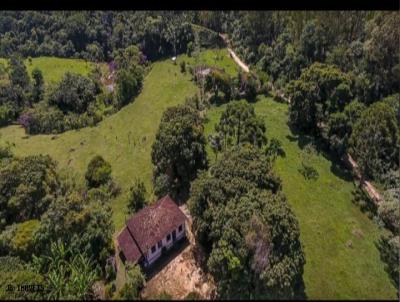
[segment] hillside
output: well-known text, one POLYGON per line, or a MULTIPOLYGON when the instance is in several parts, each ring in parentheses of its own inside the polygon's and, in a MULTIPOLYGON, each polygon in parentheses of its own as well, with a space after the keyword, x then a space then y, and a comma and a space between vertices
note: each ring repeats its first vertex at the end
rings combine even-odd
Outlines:
MULTIPOLYGON (((76 172, 82 181, 87 164, 94 155, 99 154, 111 163, 115 179, 124 189, 134 182, 135 177, 142 178, 149 192, 151 187, 152 168, 151 159, 151 146, 155 136, 162 113, 167 107, 184 102, 185 98, 197 91, 193 83, 189 81, 190 77, 181 73, 178 65, 173 65, 172 60, 165 60, 154 64, 145 81, 142 93, 133 102, 122 109, 117 113, 105 119, 95 127, 66 132, 60 135, 44 135, 26 136, 24 130, 19 126, 11 126, 0 129, 0 135, 2 140, 15 144, 13 150, 16 155, 43 154, 48 154, 58 161, 60 168, 64 168, 72 173, 76 172)), ((125 195, 121 194, 113 203, 115 230, 118 231, 123 226, 125 217, 125 195)))
MULTIPOLYGON (((276 138, 280 140, 283 146, 286 156, 277 160, 276 167, 278 173, 282 180, 284 191, 300 223, 300 237, 305 251, 306 261, 304 275, 305 289, 308 299, 395 299, 396 291, 388 276, 380 259, 379 252, 375 244, 383 231, 351 202, 354 185, 350 176, 345 173, 329 156, 321 152, 312 158, 313 167, 318 171, 320 177, 316 180, 307 180, 297 171, 301 166, 301 150, 310 138, 293 134, 287 124, 287 105, 276 102, 269 98, 262 97, 255 105, 255 110, 257 114, 263 117, 267 128, 267 139, 276 138)), ((206 126, 206 136, 214 131, 214 127, 226 105, 218 107, 214 107, 206 114, 209 120, 206 126)), ((209 158, 214 159, 214 155, 208 145, 209 158)))

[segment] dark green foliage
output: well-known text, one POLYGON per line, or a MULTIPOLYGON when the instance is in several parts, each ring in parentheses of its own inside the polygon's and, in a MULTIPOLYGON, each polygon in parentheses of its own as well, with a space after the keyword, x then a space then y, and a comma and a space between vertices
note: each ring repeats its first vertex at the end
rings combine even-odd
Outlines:
POLYGON ((302 32, 300 39, 300 51, 309 62, 322 62, 324 61, 329 41, 329 38, 324 28, 321 24, 316 24, 316 21, 310 20, 305 26, 302 32))
POLYGON ((187 72, 186 71, 186 65, 185 61, 181 61, 180 66, 180 71, 183 73, 187 72))
POLYGON ((362 111, 366 109, 365 105, 356 100, 354 100, 345 107, 343 112, 338 112, 332 113, 329 117, 327 125, 327 135, 331 148, 341 155, 347 151, 349 138, 351 135, 354 125, 361 115, 362 111))
POLYGON ((92 103, 95 99, 96 91, 94 83, 87 77, 77 74, 67 72, 62 79, 53 92, 49 95, 49 104, 56 106, 65 113, 67 112, 84 113, 87 109, 90 103, 92 103))
POLYGON ((303 266, 305 261, 299 239, 299 227, 296 219, 289 207, 284 196, 280 190, 280 182, 272 170, 270 160, 257 149, 250 147, 236 147, 223 154, 208 171, 201 173, 192 186, 189 208, 193 219, 193 230, 200 243, 207 249, 207 267, 217 281, 219 294, 226 299, 248 299, 289 298, 294 296, 298 283, 302 280, 303 266))
POLYGON ((40 224, 39 220, 27 220, 27 221, 20 223, 7 226, 5 230, 0 234, 0 255, 9 255, 21 257, 22 259, 29 260, 34 250, 34 239, 35 233, 38 229, 40 224))
POLYGON ((145 278, 139 266, 135 265, 130 267, 129 264, 126 268, 127 274, 127 278, 126 282, 116 295, 115 299, 120 300, 138 300, 140 297, 140 292, 143 288, 145 284, 145 278))
POLYGON ((336 67, 332 65, 327 65, 319 63, 315 63, 308 68, 303 70, 299 79, 289 83, 287 87, 288 94, 291 99, 289 110, 289 115, 290 123, 302 130, 308 132, 320 132, 319 127, 323 126, 327 121, 329 114, 334 112, 343 110, 346 104, 350 101, 351 95, 350 89, 351 85, 351 81, 348 75, 342 72, 336 67))
POLYGON ((127 208, 128 206, 128 211, 130 214, 138 211, 145 206, 146 200, 145 198, 146 194, 146 189, 142 180, 136 179, 135 182, 132 187, 130 187, 128 199, 128 203, 127 208))
POLYGON ((219 96, 219 92, 222 92, 224 95, 224 99, 225 101, 229 101, 232 97, 233 82, 229 75, 223 71, 215 69, 211 69, 210 73, 206 76, 205 81, 205 91, 209 91, 213 93, 215 101, 218 101, 219 96))
POLYGON ((35 271, 45 276, 44 288, 46 289, 45 294, 46 299, 53 300, 59 300, 74 299, 83 300, 93 298, 92 286, 97 277, 97 273, 95 269, 94 262, 85 255, 66 246, 60 241, 52 243, 49 250, 46 254, 39 257, 34 257, 32 266, 35 271))
POLYGON ((119 108, 127 104, 132 101, 132 98, 136 96, 140 92, 142 85, 144 74, 144 70, 141 65, 146 64, 143 61, 143 55, 140 51, 136 46, 133 45, 126 48, 115 51, 114 55, 114 59, 118 69, 116 76, 116 87, 117 85, 116 97, 118 104, 119 108))
POLYGON ((381 176, 391 169, 395 169, 398 167, 399 153, 399 129, 395 112, 390 106, 383 102, 379 102, 372 105, 362 113, 355 125, 349 142, 352 154, 354 155, 362 171, 367 176, 372 177, 379 180, 381 176))
POLYGON ((45 298, 45 284, 44 279, 42 275, 38 274, 31 269, 23 262, 17 257, 5 256, 7 257, 0 257, 0 300, 36 300, 45 298), (17 290, 17 286, 21 286, 24 285, 35 285, 35 290, 30 291, 17 290), (12 285, 16 288, 14 291, 7 291, 7 285, 12 285))
POLYGON ((9 105, 0 105, 0 127, 3 126, 7 125, 12 119, 13 117, 12 111, 9 105))
POLYGON ((9 74, 10 82, 12 86, 19 86, 23 89, 27 89, 29 85, 30 81, 29 75, 28 75, 26 67, 23 61, 23 58, 17 55, 14 55, 10 58, 9 63, 9 74))
POLYGON ((87 182, 89 188, 95 188, 105 184, 111 179, 111 165, 106 161, 99 155, 93 157, 89 163, 87 169, 85 176, 85 178, 87 182))
POLYGON ((8 11, 1 14, 0 19, 5 21, 0 24, 0 56, 7 56, 16 51, 20 52, 25 56, 40 56, 77 57, 97 61, 108 61, 112 55, 113 50, 124 48, 133 44, 140 45, 144 53, 149 59, 154 60, 167 55, 175 55, 186 51, 188 43, 194 40, 193 31, 190 23, 193 19, 188 12, 155 11, 95 11, 71 11, 67 12, 39 11, 14 12, 8 11))
POLYGON ((46 211, 50 203, 55 199, 58 182, 55 170, 55 162, 48 156, 38 155, 40 156, 29 156, 21 159, 15 158, 6 165, 0 167, 0 203, 1 229, 6 225, 12 223, 16 223, 31 219, 39 219, 42 214, 46 211))
POLYGON ((216 125, 215 130, 219 133, 223 143, 222 145, 224 149, 231 146, 248 143, 261 148, 267 141, 265 134, 266 128, 262 119, 256 116, 253 106, 242 99, 241 101, 233 101, 228 104, 226 110, 222 113, 219 124, 216 125))
POLYGON ((36 68, 32 70, 32 77, 33 81, 32 92, 32 101, 35 103, 41 100, 42 100, 44 92, 44 81, 42 73, 38 68, 36 68))
POLYGON ((316 153, 315 147, 312 143, 308 143, 304 148, 301 153, 301 157, 302 161, 301 163, 301 167, 298 171, 307 179, 315 180, 317 179, 319 175, 317 170, 312 166, 312 161, 313 157, 316 153))
POLYGON ((82 193, 79 193, 70 187, 65 194, 52 203, 47 211, 41 218, 41 225, 35 236, 37 254, 41 254, 50 249, 50 243, 60 240, 67 246, 73 250, 88 254, 99 268, 104 269, 107 257, 112 253, 112 236, 114 229, 111 218, 112 212, 110 206, 96 200, 85 199, 82 193))
POLYGON ((198 292, 194 291, 190 292, 189 295, 188 293, 184 299, 185 300, 201 300, 201 297, 198 292))
POLYGON ((165 300, 169 301, 167 300, 172 300, 172 297, 167 291, 163 290, 162 292, 158 294, 156 298, 158 299, 156 300, 161 300, 161 301, 165 300))
POLYGON ((141 70, 135 69, 129 69, 127 70, 123 69, 118 71, 116 76, 117 92, 117 97, 119 108, 129 103, 132 99, 132 98, 138 94, 142 86, 143 75, 141 70))
POLYGON ((281 143, 278 139, 274 138, 273 137, 270 141, 270 142, 266 148, 266 153, 265 151, 266 156, 270 158, 273 161, 275 161, 278 156, 283 157, 287 156, 286 155, 281 143))
POLYGON ((169 194, 170 192, 174 197, 183 198, 188 192, 190 183, 196 176, 198 170, 207 168, 207 161, 205 147, 205 138, 203 132, 203 126, 197 112, 188 106, 177 106, 168 108, 163 114, 158 131, 156 135, 156 139, 152 147, 152 161, 154 165, 154 171, 153 175, 156 186, 156 191, 164 193, 167 185, 169 194), (158 181, 159 177, 162 177, 162 181, 158 181))
MULTIPOLYGON (((382 261, 385 263, 385 268, 388 273, 393 281, 394 285, 398 285, 400 272, 400 237, 397 232, 397 235, 393 235, 393 234, 381 236, 381 237, 378 243, 378 247, 380 252, 382 261)), ((397 294, 400 298, 400 291, 397 287, 397 294)))

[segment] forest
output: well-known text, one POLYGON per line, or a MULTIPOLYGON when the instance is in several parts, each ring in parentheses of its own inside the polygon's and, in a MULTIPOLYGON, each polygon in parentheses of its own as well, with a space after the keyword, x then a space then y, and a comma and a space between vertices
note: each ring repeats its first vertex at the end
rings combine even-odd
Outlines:
POLYGON ((105 299, 159 299, 174 298, 166 294, 144 298, 141 293, 147 281, 145 272, 137 265, 124 267, 126 273, 122 285, 112 262, 116 254, 115 237, 127 218, 155 200, 168 194, 180 205, 187 205, 193 220, 192 231, 205 256, 200 266, 213 277, 219 299, 393 299, 399 297, 400 205, 399 149, 400 145, 400 16, 398 12, 349 11, 0 11, 0 263, 0 284, 34 284, 43 286, 44 291, 12 292, 0 288, 0 299, 99 299, 94 289, 96 284, 103 283, 105 299), (369 181, 380 194, 379 202, 374 201, 361 184, 369 181), (357 163, 359 174, 349 171, 341 161, 348 155, 357 163), (247 73, 236 64, 227 48, 235 53, 251 69, 247 73), (329 265, 321 271, 324 256, 329 261, 338 261, 338 272, 329 265), (345 231, 365 241, 348 240, 340 234, 345 231), (51 68, 60 59, 74 67, 51 68), (349 222, 356 224, 350 231, 340 226, 349 222), (321 241, 333 241, 323 252, 321 241), (315 235, 314 225, 327 234, 315 235), (361 280, 368 272, 367 267, 371 267, 370 277, 361 280), (331 255, 330 249, 346 255, 331 255), (304 187, 297 188, 295 179, 304 187), (50 63, 50 69, 40 59, 50 63))

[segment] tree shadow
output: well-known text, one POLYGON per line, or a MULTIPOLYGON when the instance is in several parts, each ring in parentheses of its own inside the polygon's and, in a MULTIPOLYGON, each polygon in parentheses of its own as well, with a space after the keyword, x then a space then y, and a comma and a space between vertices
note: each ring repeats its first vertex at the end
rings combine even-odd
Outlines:
POLYGON ((330 171, 336 176, 344 180, 349 182, 353 180, 353 176, 351 172, 351 171, 346 168, 345 168, 343 164, 339 162, 339 158, 334 161, 333 160, 330 169, 330 171))
POLYGON ((307 295, 305 291, 305 286, 303 278, 303 276, 296 286, 294 290, 294 300, 307 300, 307 295))
POLYGON ((164 253, 166 254, 161 255, 160 258, 155 261, 151 266, 147 268, 143 268, 143 270, 146 275, 146 279, 149 280, 153 278, 155 276, 173 260, 190 244, 186 237, 185 237, 173 244, 173 247, 169 250, 164 253))
POLYGON ((353 181, 353 176, 350 170, 347 169, 338 155, 329 148, 329 144, 324 139, 320 137, 316 137, 311 134, 306 134, 302 132, 298 129, 288 123, 291 133, 285 137, 291 142, 297 142, 298 146, 302 150, 309 144, 313 144, 318 155, 321 155, 327 160, 331 163, 330 170, 334 175, 341 179, 345 181, 353 181))

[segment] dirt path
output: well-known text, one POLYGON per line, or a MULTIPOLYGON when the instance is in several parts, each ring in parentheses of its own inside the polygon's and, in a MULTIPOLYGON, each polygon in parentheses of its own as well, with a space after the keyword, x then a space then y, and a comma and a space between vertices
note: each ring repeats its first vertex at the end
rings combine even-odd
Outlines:
MULTIPOLYGON (((373 201, 377 204, 381 203, 382 198, 377 189, 368 181, 367 181, 362 177, 357 164, 351 156, 347 153, 344 157, 345 162, 353 171, 359 181, 361 181, 361 185, 373 201)), ((221 34, 220 32, 219 36, 223 39, 227 46, 228 51, 233 59, 245 72, 249 72, 249 68, 235 53, 230 47, 230 42, 226 34, 221 34)), ((282 99, 290 105, 291 99, 285 95, 282 91, 276 89, 272 82, 270 83, 273 91, 275 95, 282 99)))
POLYGON ((344 162, 352 169, 354 174, 356 177, 361 183, 361 185, 370 197, 374 202, 377 206, 382 200, 382 197, 372 184, 368 181, 364 180, 360 171, 358 165, 355 161, 351 156, 350 154, 346 153, 343 158, 344 162))
POLYGON ((230 47, 230 42, 226 35, 219 33, 220 37, 223 39, 227 46, 228 51, 233 59, 243 70, 244 71, 248 73, 249 72, 249 68, 236 54, 230 47))

